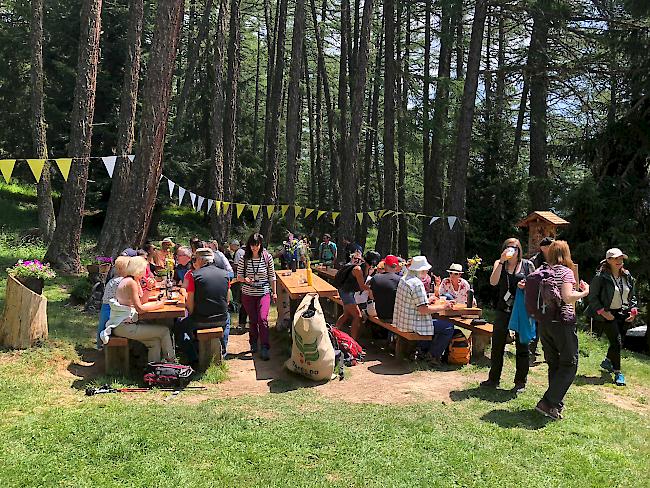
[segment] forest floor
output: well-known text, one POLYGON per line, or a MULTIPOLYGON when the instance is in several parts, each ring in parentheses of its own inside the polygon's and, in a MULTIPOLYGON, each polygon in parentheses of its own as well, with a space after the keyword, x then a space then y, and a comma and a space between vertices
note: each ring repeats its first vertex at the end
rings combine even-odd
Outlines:
MULTIPOLYGON (((607 348, 604 342, 581 332, 579 374, 567 397, 565 420, 550 423, 533 410, 545 387, 546 364, 532 367, 528 391, 516 397, 508 391, 515 367, 511 349, 507 354, 501 391, 484 391, 477 384, 488 375, 486 364, 436 370, 393 357, 381 340, 361 339, 369 355, 364 363, 346 369, 346 379, 315 385, 288 372, 282 365, 288 354, 286 333, 272 333, 272 359, 263 363, 248 352, 247 333, 233 326, 229 348, 232 355, 221 367, 212 367, 192 384, 206 386, 205 390, 186 390, 175 396, 165 391, 85 397, 84 390, 88 385, 136 386, 140 378, 108 378, 103 375, 103 356, 92 348, 97 318, 70 299, 84 278, 63 277, 47 285, 50 338, 42 346, 25 351, 0 351, 0 484, 4 486, 140 486, 144 487, 261 486, 482 486, 557 486, 650 486, 650 360, 645 356, 625 351, 623 362, 629 386, 619 389, 597 368, 607 348)), ((20 236, 35 223, 35 207, 31 200, 11 197, 0 191, 0 308, 4 299, 5 268, 20 258, 42 257, 43 245, 20 236)), ((85 235, 83 248, 90 252, 93 235, 85 235)))

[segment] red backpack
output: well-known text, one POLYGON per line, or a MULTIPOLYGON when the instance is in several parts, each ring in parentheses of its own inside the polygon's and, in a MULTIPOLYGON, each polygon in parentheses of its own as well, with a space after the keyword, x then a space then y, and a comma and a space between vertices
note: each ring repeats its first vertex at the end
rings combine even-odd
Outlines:
POLYGON ((144 382, 147 386, 154 387, 171 387, 184 388, 190 381, 190 377, 194 371, 192 367, 174 363, 160 362, 149 362, 145 370, 144 382))
POLYGON ((341 356, 343 361, 346 366, 353 366, 364 359, 365 353, 359 343, 346 333, 328 324, 330 335, 335 351, 337 350, 341 351, 341 356))

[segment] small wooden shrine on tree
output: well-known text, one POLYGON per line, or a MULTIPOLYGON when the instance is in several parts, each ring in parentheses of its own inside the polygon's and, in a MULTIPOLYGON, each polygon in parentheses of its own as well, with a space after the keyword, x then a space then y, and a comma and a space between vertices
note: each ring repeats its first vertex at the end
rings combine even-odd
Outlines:
POLYGON ((540 250, 539 244, 544 237, 548 236, 556 238, 559 228, 568 226, 570 223, 550 211, 535 211, 515 225, 521 228, 528 228, 529 232, 528 250, 528 254, 532 256, 540 250))

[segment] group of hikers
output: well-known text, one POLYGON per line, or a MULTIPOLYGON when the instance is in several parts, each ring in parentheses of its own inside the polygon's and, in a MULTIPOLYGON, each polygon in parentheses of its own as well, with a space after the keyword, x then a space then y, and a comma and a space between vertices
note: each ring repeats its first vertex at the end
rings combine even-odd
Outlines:
MULTIPOLYGON (((440 366, 454 331, 454 324, 431 316, 459 304, 475 306, 462 264, 450 263, 445 279, 431 274, 432 267, 424 256, 416 256, 408 260, 393 255, 381 256, 375 251, 363 252, 361 246, 346 238, 341 252, 327 233, 312 253, 308 239, 289 233, 282 247, 273 252, 269 251, 261 234, 252 233, 242 248, 236 238, 222 246, 216 241, 204 242, 195 237, 185 246, 176 245, 171 238, 163 239, 159 248, 149 241, 142 250, 127 249, 117 258, 105 285, 97 333, 98 349, 108 343, 111 334, 142 342, 148 348, 148 361, 175 361, 176 355, 171 334, 191 365, 198 362, 195 332, 200 328, 223 327, 222 352, 227 355, 231 311, 238 311, 240 328, 248 322, 250 351, 266 361, 270 358, 269 316, 270 304, 278 299, 274 258, 279 258, 282 268, 293 269, 308 266, 311 257, 321 264, 338 268, 335 281, 344 310, 336 323, 338 330, 349 324, 352 338, 358 340, 364 312, 405 331, 433 337, 430 341, 418 341, 415 358, 427 360, 434 367, 440 366), (138 315, 165 306, 154 278, 161 270, 185 298, 186 314, 170 327, 138 321, 138 315)), ((621 350, 625 332, 638 314, 634 279, 624 266, 627 256, 617 247, 608 250, 591 285, 581 281, 577 284, 568 243, 547 237, 540 242, 540 252, 529 260, 525 258, 521 243, 513 237, 503 243, 501 256, 495 261, 489 281, 497 291, 489 376, 480 386, 494 389, 500 385, 505 348, 515 329, 516 368, 513 392, 525 391, 531 359, 535 357, 538 339, 542 343, 545 361, 548 365, 548 388, 536 407, 539 412, 553 419, 561 419, 564 406, 563 399, 576 376, 578 361, 578 339, 574 303, 587 298, 586 313, 609 339, 609 350, 600 367, 613 375, 616 385, 626 385, 621 368, 621 350), (532 323, 523 300, 526 283, 544 271, 544 286, 555 292, 558 304, 557 314, 537 314, 537 328, 530 331, 521 323, 532 323)))

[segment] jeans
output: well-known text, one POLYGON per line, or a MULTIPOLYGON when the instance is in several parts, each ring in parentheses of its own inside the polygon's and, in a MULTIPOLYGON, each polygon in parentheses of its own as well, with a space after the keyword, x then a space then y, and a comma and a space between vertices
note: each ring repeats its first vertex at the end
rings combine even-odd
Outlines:
POLYGON ((431 356, 438 359, 443 355, 449 344, 453 335, 454 327, 450 322, 442 320, 433 320, 434 333, 431 341, 418 341, 418 348, 423 352, 429 352, 431 356))
POLYGON ((198 361, 198 353, 196 344, 195 331, 200 329, 216 327, 223 327, 223 335, 220 340, 222 349, 222 354, 226 356, 230 329, 230 314, 226 313, 225 322, 216 321, 213 323, 203 321, 198 322, 189 316, 179 320, 176 324, 174 328, 176 343, 182 348, 190 363, 198 361))
POLYGON ((106 324, 110 317, 110 304, 102 304, 100 311, 99 319, 96 338, 97 350, 104 346, 100 338, 100 334, 105 328, 106 324))
MULTIPOLYGON (((506 342, 509 332, 508 325, 510 317, 509 313, 501 311, 496 311, 492 338, 491 359, 491 366, 489 376, 489 380, 496 383, 500 382, 503 365, 506 342)), ((516 360, 516 371, 514 381, 515 384, 526 384, 529 369, 529 348, 528 344, 521 344, 517 333, 515 334, 516 360)))
POLYGON ((270 348, 268 318, 271 300, 271 295, 267 294, 261 297, 251 296, 242 293, 242 303, 245 308, 250 320, 249 342, 252 346, 257 344, 259 337, 262 347, 270 348))
POLYGON ((606 357, 609 358, 615 371, 621 371, 621 351, 623 343, 623 338, 626 332, 625 315, 620 310, 610 311, 614 316, 614 320, 602 322, 602 328, 609 341, 609 347, 606 357))
POLYGON ((545 360, 548 365, 548 388, 543 397, 552 407, 559 407, 563 405, 563 399, 576 376, 578 365, 578 341, 576 323, 549 322, 543 322, 540 333, 540 339, 542 343, 545 360))

